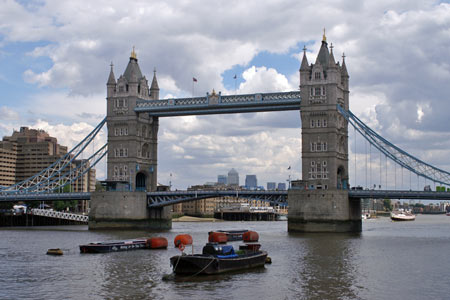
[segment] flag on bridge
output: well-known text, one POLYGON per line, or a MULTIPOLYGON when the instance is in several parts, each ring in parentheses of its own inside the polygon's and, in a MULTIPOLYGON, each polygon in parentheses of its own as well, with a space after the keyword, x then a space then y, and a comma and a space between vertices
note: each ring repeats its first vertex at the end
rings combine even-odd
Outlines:
POLYGON ((289 166, 287 170, 290 170, 291 168, 291 166, 289 166))
POLYGON ((237 75, 235 74, 233 78, 236 79, 237 79, 237 75))
POLYGON ((197 80, 194 76, 193 78, 193 82, 197 82, 197 80))

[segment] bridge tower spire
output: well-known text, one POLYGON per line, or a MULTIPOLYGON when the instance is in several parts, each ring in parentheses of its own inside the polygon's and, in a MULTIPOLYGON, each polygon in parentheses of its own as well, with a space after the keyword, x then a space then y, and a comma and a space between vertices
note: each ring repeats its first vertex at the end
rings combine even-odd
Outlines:
POLYGON ((324 33, 320 49, 314 64, 308 65, 305 48, 300 70, 300 79, 302 138, 302 180, 296 185, 301 189, 289 193, 289 231, 359 231, 361 213, 358 217, 358 207, 353 207, 348 198, 348 121, 337 111, 337 104, 347 110, 349 106, 348 75, 344 61, 342 66, 335 62, 332 43, 329 50, 326 37, 324 33))

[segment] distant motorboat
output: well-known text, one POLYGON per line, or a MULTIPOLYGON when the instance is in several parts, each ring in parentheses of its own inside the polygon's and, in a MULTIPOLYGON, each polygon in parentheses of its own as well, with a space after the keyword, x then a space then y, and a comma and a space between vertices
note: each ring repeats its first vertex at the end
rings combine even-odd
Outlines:
POLYGON ((409 211, 400 210, 398 211, 392 211, 391 214, 391 219, 394 221, 414 221, 416 217, 414 214, 409 211))
POLYGON ((365 220, 366 219, 370 219, 371 217, 370 213, 364 213, 361 215, 361 219, 365 220))

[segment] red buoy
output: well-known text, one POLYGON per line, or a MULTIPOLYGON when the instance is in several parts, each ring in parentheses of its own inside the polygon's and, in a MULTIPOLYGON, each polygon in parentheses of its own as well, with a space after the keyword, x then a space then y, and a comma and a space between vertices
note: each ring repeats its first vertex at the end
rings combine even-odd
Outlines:
POLYGON ((253 231, 248 231, 243 234, 243 241, 246 242, 257 242, 259 240, 259 236, 257 232, 253 231))
POLYGON ((193 242, 193 241, 192 237, 188 234, 180 234, 175 237, 174 242, 175 247, 177 247, 181 244, 187 245, 191 245, 193 242))
POLYGON ((163 249, 167 248, 168 244, 168 242, 166 238, 162 237, 154 237, 147 239, 147 247, 151 249, 163 249))
POLYGON ((222 232, 209 232, 208 241, 211 242, 222 243, 226 243, 228 240, 226 233, 222 232))

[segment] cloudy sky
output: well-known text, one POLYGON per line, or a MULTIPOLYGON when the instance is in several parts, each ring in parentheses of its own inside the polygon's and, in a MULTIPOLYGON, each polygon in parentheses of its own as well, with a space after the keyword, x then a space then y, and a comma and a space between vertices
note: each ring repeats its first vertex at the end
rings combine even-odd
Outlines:
MULTIPOLYGON (((310 63, 315 61, 325 26, 328 43, 333 42, 335 58, 341 61, 340 53, 345 52, 347 68, 350 76, 350 109, 365 122, 384 137, 415 156, 440 168, 450 171, 450 103, 446 88, 450 82, 450 5, 445 1, 380 0, 376 1, 255 1, 126 1, 22 1, 0 0, 0 136, 9 135, 21 126, 45 129, 63 144, 72 146, 91 130, 105 115, 106 83, 112 61, 116 77, 124 72, 131 50, 134 45, 142 72, 149 78, 156 67, 161 98, 192 96, 192 77, 197 77, 194 93, 198 97, 213 89, 226 94, 298 90, 300 59, 305 45, 310 63)), ((268 112, 253 114, 166 118, 160 119, 158 181, 167 185, 171 177, 173 187, 183 189, 188 186, 217 180, 217 174, 226 174, 232 167, 238 170, 243 185, 246 174, 257 174, 259 185, 266 185, 266 181, 285 182, 288 177, 301 178, 301 126, 299 112, 268 112)), ((356 136, 350 128, 350 173, 352 185, 380 184, 379 154, 372 154, 371 174, 365 176, 365 145, 359 135, 356 151, 353 142, 356 136)), ((396 183, 410 186, 410 175, 404 175, 403 179, 395 178, 396 183)), ((100 177, 104 176, 105 164, 98 167, 100 177)), ((393 169, 387 173, 392 184, 393 169)), ((97 142, 98 146, 106 138, 104 134, 97 142)))

